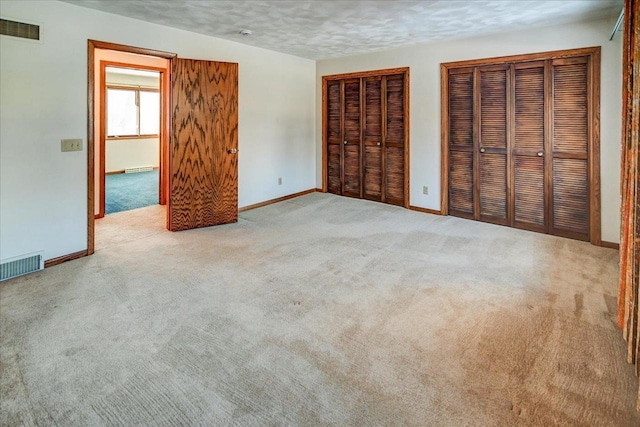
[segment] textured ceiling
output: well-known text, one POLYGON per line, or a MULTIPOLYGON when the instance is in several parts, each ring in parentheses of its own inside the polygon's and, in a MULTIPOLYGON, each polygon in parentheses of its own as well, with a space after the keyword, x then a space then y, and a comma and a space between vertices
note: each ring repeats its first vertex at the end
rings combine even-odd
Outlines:
POLYGON ((341 1, 320 0, 314 1, 245 1, 139 0, 116 1, 110 0, 66 0, 70 3, 167 26, 209 35, 311 59, 323 59, 377 51, 413 44, 511 31, 617 15, 622 7, 623 0, 472 0, 468 1, 444 0, 405 1, 401 0, 341 1), (253 30, 253 36, 243 36, 238 33, 243 29, 253 30))

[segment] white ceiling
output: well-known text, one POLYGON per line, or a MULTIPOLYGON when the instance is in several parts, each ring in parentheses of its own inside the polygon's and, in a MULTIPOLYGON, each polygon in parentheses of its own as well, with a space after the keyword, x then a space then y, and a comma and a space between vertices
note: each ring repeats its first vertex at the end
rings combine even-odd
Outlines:
POLYGON ((371 52, 419 43, 458 38, 466 38, 527 28, 539 27, 618 15, 624 0, 469 0, 430 0, 416 1, 394 0, 346 1, 333 0, 300 1, 282 0, 261 1, 253 0, 211 1, 176 0, 66 0, 70 3, 167 26, 191 31, 316 60, 371 52), (242 36, 238 32, 244 29, 253 30, 253 36, 242 36))

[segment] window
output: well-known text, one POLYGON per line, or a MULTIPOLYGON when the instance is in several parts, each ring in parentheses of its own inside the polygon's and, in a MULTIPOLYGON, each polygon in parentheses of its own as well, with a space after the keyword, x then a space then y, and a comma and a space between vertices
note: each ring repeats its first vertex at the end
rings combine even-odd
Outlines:
POLYGON ((160 96, 159 91, 135 88, 107 87, 107 137, 142 136, 156 136, 159 134, 160 122, 160 96))

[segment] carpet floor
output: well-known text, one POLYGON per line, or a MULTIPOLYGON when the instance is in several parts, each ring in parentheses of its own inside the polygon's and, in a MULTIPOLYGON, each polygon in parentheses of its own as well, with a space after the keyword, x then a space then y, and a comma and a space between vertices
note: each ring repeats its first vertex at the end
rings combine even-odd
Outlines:
POLYGON ((126 173, 106 175, 105 210, 105 214, 110 214, 139 208, 153 205, 159 203, 159 170, 134 173, 126 173))
POLYGON ((626 348, 615 322, 617 283, 617 251, 576 241, 454 218, 429 215, 382 204, 316 193, 242 213, 237 224, 173 233, 164 230, 164 210, 160 205, 109 216, 96 222, 96 254, 0 284, 2 425, 143 425, 166 426, 212 425, 491 426, 639 426, 640 417, 634 408, 638 382, 626 360, 626 348))

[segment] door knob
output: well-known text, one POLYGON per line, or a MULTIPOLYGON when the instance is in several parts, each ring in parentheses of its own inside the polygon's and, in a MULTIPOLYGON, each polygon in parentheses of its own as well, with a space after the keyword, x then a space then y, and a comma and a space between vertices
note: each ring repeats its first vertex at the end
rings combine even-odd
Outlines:
POLYGON ((344 142, 344 145, 347 145, 348 143, 346 139, 344 142))
POLYGON ((233 149, 229 149, 228 152, 228 153, 235 154, 239 151, 235 148, 231 148, 233 149))
POLYGON ((378 141, 377 146, 380 146, 382 144, 379 142, 378 141))
POLYGON ((538 152, 537 155, 539 157, 543 157, 543 152, 538 152))
POLYGON ((480 152, 483 153, 487 150, 484 148, 480 148, 480 152))

